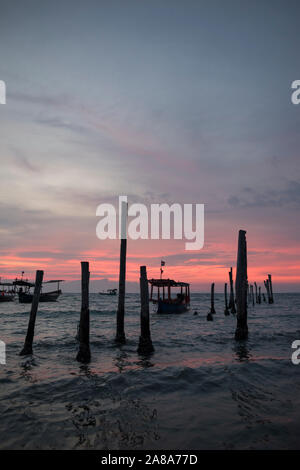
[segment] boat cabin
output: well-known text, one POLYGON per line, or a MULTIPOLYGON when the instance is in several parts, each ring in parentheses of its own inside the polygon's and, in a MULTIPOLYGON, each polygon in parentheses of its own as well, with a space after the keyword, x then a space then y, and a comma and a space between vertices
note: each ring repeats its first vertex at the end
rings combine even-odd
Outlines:
POLYGON ((180 313, 188 310, 190 302, 190 287, 189 283, 182 282, 178 282, 170 279, 150 279, 148 281, 151 286, 150 297, 150 301, 158 304, 158 308, 157 313, 180 313), (176 297, 172 296, 172 289, 176 289, 176 297), (158 289, 157 290, 157 294, 154 293, 154 288, 158 289))

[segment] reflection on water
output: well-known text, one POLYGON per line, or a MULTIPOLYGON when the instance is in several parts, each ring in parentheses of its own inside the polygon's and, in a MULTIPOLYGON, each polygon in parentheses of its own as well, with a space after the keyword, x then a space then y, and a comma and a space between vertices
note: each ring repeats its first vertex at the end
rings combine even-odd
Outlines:
POLYGON ((128 359, 128 355, 125 351, 121 350, 119 350, 115 358, 114 357, 113 362, 119 373, 122 373, 127 367, 131 365, 130 361, 128 359))
POLYGON ((153 356, 153 353, 146 355, 140 355, 140 360, 135 363, 141 368, 148 369, 146 368, 154 367, 155 365, 155 363, 150 360, 150 357, 153 356))
POLYGON ((24 378, 27 381, 33 383, 39 380, 37 378, 33 373, 34 369, 33 369, 36 365, 35 359, 32 357, 30 357, 20 364, 20 377, 24 378))
POLYGON ((252 356, 250 352, 250 350, 249 345, 247 340, 243 340, 245 341, 240 341, 235 343, 233 349, 235 353, 236 357, 236 360, 240 362, 247 362, 251 360, 252 356))

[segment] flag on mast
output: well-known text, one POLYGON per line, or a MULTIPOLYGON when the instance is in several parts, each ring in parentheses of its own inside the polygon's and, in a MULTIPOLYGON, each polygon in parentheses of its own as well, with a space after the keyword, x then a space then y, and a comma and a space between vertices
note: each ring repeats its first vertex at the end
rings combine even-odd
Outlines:
POLYGON ((161 260, 160 276, 161 279, 162 277, 163 270, 162 267, 165 266, 165 261, 161 260))

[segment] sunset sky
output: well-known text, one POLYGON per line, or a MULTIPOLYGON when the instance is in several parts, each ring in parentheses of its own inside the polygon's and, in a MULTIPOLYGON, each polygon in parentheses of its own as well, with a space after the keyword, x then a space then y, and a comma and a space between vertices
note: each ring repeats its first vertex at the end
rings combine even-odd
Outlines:
POLYGON ((300 197, 300 107, 291 103, 291 83, 300 78, 298 45, 300 5, 298 1, 250 1, 236 0, 216 1, 132 0, 43 2, 31 0, 24 2, 0 0, 0 79, 7 83, 7 105, 0 105, 0 159, 1 163, 0 208, 0 275, 2 279, 15 277, 23 270, 27 278, 33 278, 36 269, 45 269, 45 279, 60 278, 70 281, 80 279, 80 260, 90 261, 91 280, 118 279, 119 241, 100 241, 96 236, 96 208, 102 201, 118 205, 118 195, 127 195, 129 203, 205 203, 205 242, 202 251, 185 252, 184 241, 128 241, 128 269, 129 291, 138 280, 140 265, 147 264, 149 277, 159 277, 160 259, 166 260, 165 276, 192 283, 192 291, 206 291, 212 281, 221 292, 230 266, 235 266, 238 230, 247 229, 249 280, 261 283, 268 273, 272 273, 276 291, 300 291, 299 217, 300 197))

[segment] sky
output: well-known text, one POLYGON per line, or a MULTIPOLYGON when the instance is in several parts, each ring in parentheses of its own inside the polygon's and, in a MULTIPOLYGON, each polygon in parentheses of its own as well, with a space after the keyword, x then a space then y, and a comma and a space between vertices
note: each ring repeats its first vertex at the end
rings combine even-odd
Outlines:
POLYGON ((148 277, 158 277, 161 258, 166 261, 164 276, 192 283, 192 291, 207 291, 212 281, 221 292, 230 266, 236 266, 238 229, 247 230, 249 280, 261 283, 268 273, 272 273, 276 291, 300 291, 299 219, 300 193, 299 165, 300 131, 300 107, 291 103, 291 83, 300 78, 300 64, 298 51, 300 3, 296 1, 193 0, 52 1, 0 1, 0 79, 5 81, 7 90, 6 105, 0 105, 0 155, 1 171, 0 200, 0 277, 12 278, 24 271, 26 277, 33 278, 36 269, 45 269, 45 279, 58 278, 74 281, 80 278, 80 260, 90 261, 91 280, 104 285, 118 281, 119 241, 99 240, 96 236, 96 207, 106 201, 117 206, 119 195, 128 195, 128 203, 205 203, 205 241, 202 251, 185 251, 182 240, 128 240, 127 275, 129 290, 138 282, 140 265, 147 265, 148 277))

